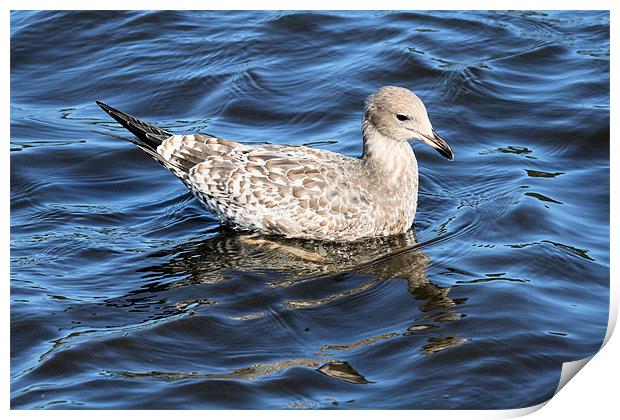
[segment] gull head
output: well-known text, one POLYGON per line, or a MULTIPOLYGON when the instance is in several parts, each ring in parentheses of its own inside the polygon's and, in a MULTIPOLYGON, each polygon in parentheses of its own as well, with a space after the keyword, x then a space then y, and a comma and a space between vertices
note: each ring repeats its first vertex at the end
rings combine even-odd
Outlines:
POLYGON ((450 160, 454 160, 454 155, 450 147, 437 133, 432 127, 425 107, 421 100, 412 92, 406 88, 391 86, 385 86, 376 91, 367 99, 364 111, 364 129, 372 128, 381 135, 392 140, 401 142, 419 140, 435 149, 443 156, 450 160))

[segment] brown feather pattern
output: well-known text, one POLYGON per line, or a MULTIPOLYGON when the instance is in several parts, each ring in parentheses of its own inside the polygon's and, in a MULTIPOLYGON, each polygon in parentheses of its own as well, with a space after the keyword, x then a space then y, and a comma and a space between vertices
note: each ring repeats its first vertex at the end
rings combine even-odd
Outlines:
POLYGON ((353 241, 361 238, 394 235, 408 230, 412 225, 417 206, 418 176, 417 162, 409 141, 419 139, 436 148, 449 159, 454 158, 451 150, 432 128, 422 102, 408 89, 385 86, 369 97, 366 103, 362 125, 364 151, 361 158, 349 157, 334 152, 302 146, 265 144, 252 146, 206 134, 173 135, 104 104, 98 104, 139 138, 134 142, 178 176, 201 202, 225 222, 236 228, 291 237, 340 241, 353 241))

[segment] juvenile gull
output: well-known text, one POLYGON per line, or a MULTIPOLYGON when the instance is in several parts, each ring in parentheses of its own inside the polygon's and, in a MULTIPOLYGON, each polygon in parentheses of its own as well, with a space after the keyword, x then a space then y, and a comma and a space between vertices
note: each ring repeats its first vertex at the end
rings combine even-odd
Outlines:
POLYGON ((362 122, 363 152, 361 158, 345 156, 331 151, 291 145, 247 145, 206 134, 174 135, 99 102, 101 108, 137 137, 133 142, 180 178, 198 199, 224 222, 235 228, 299 238, 341 241, 351 241, 363 238, 394 235, 407 231, 412 225, 416 211, 418 190, 418 165, 409 141, 419 140, 438 150, 445 157, 453 161, 454 156, 450 147, 433 129, 422 101, 410 90, 386 85, 367 98, 362 122))

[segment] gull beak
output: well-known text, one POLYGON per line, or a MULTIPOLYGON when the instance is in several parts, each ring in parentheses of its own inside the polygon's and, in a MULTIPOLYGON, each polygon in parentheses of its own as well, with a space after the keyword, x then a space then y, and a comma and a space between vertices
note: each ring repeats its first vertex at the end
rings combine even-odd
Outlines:
POLYGON ((418 132, 420 136, 420 140, 431 147, 435 149, 443 156, 452 162, 454 159, 454 154, 452 150, 446 141, 441 138, 437 132, 433 129, 432 131, 433 137, 422 134, 418 132))

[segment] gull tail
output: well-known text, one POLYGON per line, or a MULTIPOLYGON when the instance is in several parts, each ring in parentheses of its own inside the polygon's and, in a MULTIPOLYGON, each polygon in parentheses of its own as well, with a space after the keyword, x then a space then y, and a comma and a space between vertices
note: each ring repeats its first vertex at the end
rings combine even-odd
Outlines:
POLYGON ((174 136, 173 134, 116 109, 105 104, 99 101, 95 101, 101 108, 129 131, 137 137, 135 139, 126 138, 139 147, 155 159, 159 163, 171 171, 183 182, 191 189, 191 185, 188 180, 188 173, 191 168, 196 162, 189 161, 186 156, 175 154, 174 153, 167 159, 158 152, 158 147, 166 140, 174 136))
POLYGON ((157 158, 156 148, 165 140, 173 135, 168 132, 107 105, 99 101, 95 101, 101 108, 124 127, 138 138, 131 141, 150 154, 157 158))

